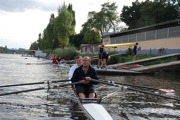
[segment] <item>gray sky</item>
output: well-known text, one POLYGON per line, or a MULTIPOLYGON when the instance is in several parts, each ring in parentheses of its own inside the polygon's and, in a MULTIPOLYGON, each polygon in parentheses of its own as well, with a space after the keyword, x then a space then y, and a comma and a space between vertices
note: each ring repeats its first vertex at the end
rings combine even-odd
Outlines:
POLYGON ((136 1, 134 0, 63 0, 11 0, 0 0, 0 46, 5 46, 6 44, 8 48, 22 48, 29 49, 30 46, 32 42, 35 42, 38 38, 38 34, 43 32, 49 22, 50 16, 53 12, 57 17, 57 11, 60 5, 61 5, 65 2, 66 5, 70 4, 69 3, 73 5, 73 10, 75 11, 76 21, 76 33, 79 33, 81 29, 81 25, 88 20, 87 19, 88 12, 93 11, 100 11, 101 7, 101 4, 108 2, 115 2, 118 7, 118 12, 120 15, 123 6, 126 5, 130 6, 133 1, 136 1))
POLYGON ((49 3, 51 2, 47 3, 49 2, 45 3, 37 0, 0 0, 0 10, 4 11, 13 12, 25 12, 26 9, 40 9, 44 11, 56 11, 57 9, 57 4, 55 3, 49 3))

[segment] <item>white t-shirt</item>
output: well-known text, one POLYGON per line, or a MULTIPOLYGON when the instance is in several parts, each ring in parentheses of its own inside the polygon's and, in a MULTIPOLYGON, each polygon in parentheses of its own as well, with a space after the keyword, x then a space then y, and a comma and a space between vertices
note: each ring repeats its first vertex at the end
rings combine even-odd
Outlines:
POLYGON ((69 79, 71 79, 75 70, 75 69, 79 67, 76 63, 75 65, 72 66, 69 71, 69 79))

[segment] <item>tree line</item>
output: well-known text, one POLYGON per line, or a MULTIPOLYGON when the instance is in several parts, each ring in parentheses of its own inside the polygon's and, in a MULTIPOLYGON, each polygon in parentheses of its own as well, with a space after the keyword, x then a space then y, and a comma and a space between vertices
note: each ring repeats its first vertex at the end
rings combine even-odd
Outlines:
POLYGON ((123 6, 122 10, 120 15, 117 11, 118 6, 114 3, 107 2, 101 5, 101 9, 99 12, 93 11, 88 12, 88 18, 86 22, 82 26, 82 28, 79 34, 75 34, 75 28, 76 24, 75 15, 72 4, 66 5, 64 2, 63 5, 58 7, 58 16, 56 17, 52 14, 51 14, 48 25, 44 30, 42 34, 40 32, 39 35, 38 40, 31 44, 30 49, 36 50, 38 48, 42 50, 48 49, 52 50, 56 48, 63 48, 67 46, 74 46, 77 48, 79 48, 81 44, 95 44, 103 42, 101 36, 106 32, 116 32, 120 27, 120 31, 133 29, 150 25, 155 24, 180 18, 180 2, 177 0, 154 0, 152 1, 148 0, 140 2, 137 0, 130 6, 123 6), (127 25, 125 27, 121 27, 119 23, 123 22, 127 25))

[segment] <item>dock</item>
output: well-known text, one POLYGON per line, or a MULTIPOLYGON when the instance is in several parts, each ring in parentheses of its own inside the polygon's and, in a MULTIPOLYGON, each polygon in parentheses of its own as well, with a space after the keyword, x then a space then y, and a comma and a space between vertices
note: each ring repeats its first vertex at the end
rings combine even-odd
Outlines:
POLYGON ((100 75, 137 75, 144 74, 141 72, 129 70, 125 70, 121 69, 122 70, 114 69, 106 68, 108 69, 96 69, 97 73, 100 75))
POLYGON ((156 57, 148 58, 134 61, 123 63, 116 64, 110 65, 108 65, 106 69, 96 69, 96 70, 98 74, 107 75, 135 75, 146 74, 155 72, 169 69, 180 68, 180 53, 173 53, 175 54, 164 55, 156 57), (155 61, 165 59, 170 58, 173 57, 177 57, 177 61, 175 61, 164 63, 152 65, 145 66, 141 65, 137 66, 132 66, 135 64, 141 64, 155 61), (120 66, 129 66, 126 68, 121 67, 123 68, 120 67, 120 66))
POLYGON ((176 53, 172 54, 164 55, 161 56, 149 58, 138 60, 124 63, 120 63, 111 65, 108 65, 109 67, 118 66, 132 64, 140 64, 154 61, 159 60, 165 59, 173 57, 177 57, 177 61, 179 59, 180 55, 180 53, 176 53))
POLYGON ((135 68, 130 69, 130 70, 138 72, 148 73, 152 73, 153 72, 165 70, 173 68, 177 68, 180 67, 180 61, 172 61, 174 62, 163 63, 155 65, 145 66, 143 66, 135 68))

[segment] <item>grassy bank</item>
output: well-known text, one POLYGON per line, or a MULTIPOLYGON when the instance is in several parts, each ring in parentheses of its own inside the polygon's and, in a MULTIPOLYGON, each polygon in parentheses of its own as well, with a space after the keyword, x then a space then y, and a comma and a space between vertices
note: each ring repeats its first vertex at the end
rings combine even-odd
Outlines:
MULTIPOLYGON (((52 53, 53 55, 60 56, 64 59, 68 60, 72 60, 77 56, 79 55, 84 56, 88 56, 92 58, 92 63, 93 65, 97 65, 98 61, 98 54, 82 54, 79 52, 73 47, 68 47, 63 49, 53 50, 52 53)), ((107 65, 113 64, 122 63, 133 61, 133 55, 123 54, 119 55, 115 51, 108 54, 112 57, 108 60, 107 65), (117 54, 117 55, 113 56, 115 54, 117 54)), ((174 61, 178 60, 177 59, 176 57, 172 57, 170 58, 162 59, 151 62, 148 62, 141 64, 145 66, 147 65, 150 65, 164 63, 174 61)), ((139 60, 149 58, 160 56, 162 55, 158 54, 154 55, 146 54, 139 54, 141 55, 137 55, 136 60, 139 60)))

